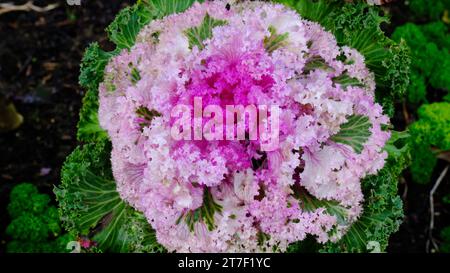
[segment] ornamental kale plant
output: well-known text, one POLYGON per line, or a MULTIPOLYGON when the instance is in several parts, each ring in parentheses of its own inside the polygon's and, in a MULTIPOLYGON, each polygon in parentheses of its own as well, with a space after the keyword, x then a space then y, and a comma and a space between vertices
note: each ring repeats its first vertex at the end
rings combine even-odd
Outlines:
MULTIPOLYGON (((408 51, 403 43, 398 44, 385 37, 379 23, 388 21, 377 8, 361 2, 351 4, 338 1, 282 1, 278 3, 238 1, 154 0, 142 1, 122 11, 107 30, 111 41, 117 46, 113 52, 105 52, 95 42, 87 49, 81 69, 80 84, 87 90, 80 116, 78 138, 82 144, 67 159, 62 171, 62 185, 55 189, 65 227, 78 235, 89 236, 102 250, 116 252, 281 252, 287 251, 366 252, 374 242, 384 251, 390 234, 398 229, 402 216, 402 205, 397 193, 397 179, 409 160, 403 134, 392 131, 389 118, 393 111, 393 101, 404 94, 408 81, 408 51), (277 147, 263 150, 263 139, 250 137, 251 122, 244 124, 245 138, 238 141, 220 138, 229 130, 225 125, 238 123, 234 115, 225 119, 210 115, 198 125, 189 118, 199 97, 205 110, 211 107, 277 105, 280 109, 277 147), (191 139, 191 135, 205 129, 212 121, 216 140, 191 139), (173 112, 181 104, 188 109, 189 122, 182 124, 173 112), (189 137, 177 140, 172 137, 174 130, 189 137)), ((275 128, 273 111, 264 117, 258 114, 259 125, 275 128)))

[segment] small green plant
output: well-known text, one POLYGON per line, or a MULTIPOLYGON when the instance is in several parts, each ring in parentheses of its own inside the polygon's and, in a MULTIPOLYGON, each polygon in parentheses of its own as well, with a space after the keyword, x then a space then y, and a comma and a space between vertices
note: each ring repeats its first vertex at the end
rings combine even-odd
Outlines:
POLYGON ((418 111, 419 120, 411 125, 409 129, 411 136, 411 150, 413 161, 411 167, 411 171, 414 181, 421 183, 425 183, 429 182, 435 166, 437 162, 437 156, 450 150, 450 103, 444 102, 440 102, 421 106, 418 111))
POLYGON ((50 205, 51 200, 49 195, 39 193, 37 187, 29 183, 22 183, 13 188, 10 195, 10 202, 8 206, 8 212, 11 218, 11 223, 7 226, 6 233, 12 239, 7 245, 7 252, 14 253, 55 253, 68 252, 66 246, 68 242, 74 240, 72 236, 64 233, 61 228, 58 210, 55 206, 50 205))
POLYGON ((436 90, 443 90, 442 95, 450 90, 450 36, 448 26, 441 22, 433 22, 423 25, 418 25, 411 22, 397 28, 393 34, 393 39, 399 41, 404 39, 411 49, 412 59, 410 78, 411 82, 407 92, 408 101, 417 105, 417 104, 429 102, 431 97, 440 99, 437 93, 430 94, 430 87, 436 90))
MULTIPOLYGON (((410 169, 413 180, 418 183, 425 184, 431 181, 439 158, 445 158, 450 149, 450 40, 448 15, 450 4, 450 0, 410 0, 406 2, 409 6, 411 16, 415 21, 396 28, 393 34, 393 39, 399 41, 404 40, 410 48, 412 57, 410 77, 410 84, 407 91, 408 110, 412 110, 411 114, 413 122, 409 127, 409 144, 412 161, 410 169)), ((442 243, 439 247, 439 252, 450 252, 450 225, 440 231, 442 243)), ((448 204, 450 200, 450 194, 442 200, 448 204)))
POLYGON ((410 11, 417 22, 410 22, 396 28, 392 36, 394 40, 399 41, 404 40, 410 48, 412 57, 410 76, 410 84, 407 90, 407 96, 408 108, 412 110, 412 117, 418 120, 410 125, 409 130, 411 135, 410 142, 412 158, 411 173, 415 182, 422 183, 429 183, 439 156, 450 150, 450 95, 450 42, 449 25, 440 20, 450 5, 450 0, 427 1, 423 0, 409 0, 410 11), (422 19, 432 21, 425 24, 420 23, 422 19))

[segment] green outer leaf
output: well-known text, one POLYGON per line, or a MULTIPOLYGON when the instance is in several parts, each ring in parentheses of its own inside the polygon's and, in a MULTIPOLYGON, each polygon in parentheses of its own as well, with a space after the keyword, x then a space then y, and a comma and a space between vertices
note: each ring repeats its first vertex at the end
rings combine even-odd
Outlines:
POLYGON ((136 37, 140 30, 151 21, 156 19, 160 19, 168 15, 182 12, 189 8, 194 2, 202 2, 204 1, 188 0, 141 0, 134 6, 123 9, 117 16, 113 23, 106 29, 110 40, 116 44, 118 49, 129 49, 135 45, 136 37))
POLYGON ((141 13, 146 13, 145 10, 141 9, 141 5, 138 4, 131 7, 128 7, 120 11, 113 23, 108 26, 106 30, 108 34, 110 40, 116 44, 118 49, 130 49, 135 43, 136 37, 142 27, 150 21, 149 16, 141 16, 141 13))
POLYGON ((322 251, 331 252, 368 252, 367 246, 370 241, 374 241, 379 243, 382 251, 386 249, 390 234, 397 231, 403 217, 403 212, 401 199, 397 194, 397 185, 398 173, 392 173, 388 164, 377 176, 372 176, 364 180, 363 187, 365 188, 366 198, 362 216, 351 227, 339 242, 326 244, 322 251))
POLYGON ((384 148, 384 150, 388 152, 388 154, 398 157, 405 153, 407 153, 409 149, 409 145, 408 141, 410 137, 410 135, 407 130, 403 132, 391 131, 391 136, 389 140, 386 144, 384 148), (397 143, 401 141, 403 145, 399 149, 397 143))
POLYGON ((166 252, 165 248, 158 243, 157 240, 155 231, 152 229, 147 220, 143 214, 139 212, 134 212, 126 230, 128 235, 130 235, 128 240, 133 247, 135 252, 142 253, 161 253, 166 252))
POLYGON ((145 8, 149 10, 154 19, 159 19, 171 14, 184 12, 186 10, 190 7, 196 2, 200 2, 201 4, 205 0, 143 0, 138 2, 138 4, 144 4, 145 8))
MULTIPOLYGON (((147 222, 147 227, 134 227, 137 212, 122 201, 116 189, 116 184, 111 173, 110 156, 111 147, 109 141, 99 141, 98 143, 85 145, 84 147, 78 147, 67 159, 62 170, 62 184, 53 190, 60 205, 60 212, 65 228, 75 234, 87 236, 98 243, 102 250, 114 252, 131 252, 136 251, 138 247, 144 250, 143 242, 145 233, 152 233, 147 222), (139 242, 138 237, 142 237, 139 242)), ((150 249, 159 248, 155 245, 145 247, 150 249)))
POLYGON ((99 106, 98 101, 98 97, 94 90, 88 90, 83 100, 83 104, 82 108, 80 112, 80 119, 78 123, 77 140, 85 142, 93 142, 109 138, 106 131, 101 128, 99 123, 98 116, 98 108, 99 106))
POLYGON ((77 137, 79 141, 86 142, 92 142, 107 139, 107 133, 100 127, 98 119, 98 89, 100 82, 102 82, 104 78, 104 70, 109 60, 114 56, 118 54, 118 51, 106 52, 101 49, 97 43, 92 43, 87 49, 83 58, 81 65, 79 81, 81 86, 87 89, 86 95, 83 99, 83 105, 80 114, 80 119, 78 125, 77 137))
POLYGON ((406 141, 402 146, 397 144, 399 141, 395 141, 397 148, 396 152, 390 153, 384 168, 375 175, 371 175, 362 181, 362 187, 365 198, 363 212, 362 216, 351 227, 344 237, 338 243, 328 243, 322 248, 321 252, 366 252, 370 249, 367 249, 369 242, 373 241, 380 244, 381 251, 385 250, 388 244, 389 236, 394 232, 398 230, 403 218, 403 213, 402 202, 397 193, 398 178, 402 172, 410 163, 411 159, 409 147, 406 141))
POLYGON ((314 1, 308 0, 304 1, 294 0, 275 0, 275 1, 286 5, 291 7, 295 9, 305 18, 312 21, 317 22, 322 22, 326 21, 326 18, 334 9, 338 7, 337 1, 314 1))
POLYGON ((208 14, 206 14, 201 25, 197 27, 191 28, 185 31, 185 35, 187 36, 189 42, 189 46, 191 49, 195 46, 196 46, 200 49, 204 49, 204 45, 203 42, 208 39, 212 37, 212 32, 215 27, 225 25, 227 22, 223 20, 218 20, 213 18, 208 14))
POLYGON ((79 82, 81 86, 89 90, 97 90, 99 85, 103 80, 104 74, 104 70, 107 64, 112 57, 118 54, 119 51, 106 52, 102 50, 96 42, 90 45, 86 50, 83 58, 81 63, 80 70, 79 82))
POLYGON ((353 115, 349 117, 347 122, 341 125, 340 131, 335 135, 331 137, 332 141, 350 146, 358 154, 362 152, 364 143, 368 140, 371 135, 370 129, 371 125, 370 121, 368 117, 364 116, 353 115))

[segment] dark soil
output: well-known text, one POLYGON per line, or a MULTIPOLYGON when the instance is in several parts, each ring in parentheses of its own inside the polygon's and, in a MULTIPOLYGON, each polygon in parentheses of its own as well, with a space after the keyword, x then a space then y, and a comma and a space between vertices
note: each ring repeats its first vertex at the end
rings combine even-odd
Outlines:
MULTIPOLYGON (((0 15, 0 95, 5 96, 15 104, 17 109, 24 117, 24 124, 16 131, 0 135, 0 233, 1 239, 0 252, 4 251, 5 239, 4 231, 9 221, 6 209, 9 199, 8 195, 13 186, 22 182, 34 183, 42 192, 51 193, 54 185, 60 182, 60 169, 65 158, 76 146, 76 127, 83 91, 78 85, 79 65, 85 49, 91 42, 98 41, 106 47, 107 39, 104 29, 111 23, 118 11, 133 1, 82 1, 82 6, 68 6, 65 1, 34 1, 35 5, 45 6, 51 3, 60 3, 58 8, 45 13, 29 12, 13 12, 0 15)), ((8 1, 18 5, 28 1, 8 1)))
MULTIPOLYGON (((54 185, 59 183, 61 166, 67 156, 76 146, 76 127, 83 91, 78 85, 79 65, 85 48, 93 41, 99 41, 102 46, 109 47, 104 29, 112 21, 119 10, 134 1, 82 1, 82 6, 68 6, 65 1, 35 1, 36 5, 45 6, 51 3, 59 3, 59 8, 44 13, 30 12, 13 12, 0 15, 0 95, 5 96, 15 104, 18 110, 24 117, 24 124, 16 131, 0 135, 0 252, 4 251, 6 239, 4 232, 9 220, 6 208, 9 201, 9 192, 14 185, 23 182, 35 183, 42 192, 51 193, 54 185)), ((405 220, 398 233, 392 236, 388 252, 425 252, 428 237, 429 213, 429 193, 433 185, 419 185, 412 182, 409 176, 407 172, 399 186, 399 193, 403 196, 405 209, 405 220)), ((434 236, 438 239, 438 232, 444 225, 449 225, 450 206, 445 207, 442 203, 442 194, 450 192, 450 178, 449 174, 438 189, 435 199, 436 222, 434 236)), ((394 25, 403 23, 408 19, 402 12, 402 6, 394 3, 394 25)), ((401 115, 394 120, 397 129, 404 129, 406 124, 401 115)), ((445 165, 442 161, 436 170, 434 182, 445 165)), ((21 5, 27 1, 6 1, 21 5)), ((399 104, 399 114, 403 110, 399 104)), ((392 25, 387 31, 392 31, 392 25)))

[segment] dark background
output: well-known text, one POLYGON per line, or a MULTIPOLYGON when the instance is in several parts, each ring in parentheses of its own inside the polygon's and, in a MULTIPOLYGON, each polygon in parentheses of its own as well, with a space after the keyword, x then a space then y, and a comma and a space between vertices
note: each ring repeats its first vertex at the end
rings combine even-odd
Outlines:
MULTIPOLYGON (((38 186, 40 191, 51 194, 54 184, 59 184, 60 168, 66 157, 76 146, 76 125, 84 91, 78 86, 79 64, 85 49, 91 42, 98 41, 103 48, 111 50, 112 46, 108 41, 104 30, 114 18, 118 11, 135 1, 82 1, 82 6, 70 6, 63 0, 52 0, 48 1, 34 1, 34 5, 43 6, 59 2, 59 8, 46 12, 23 11, 0 14, 0 94, 13 101, 19 111, 24 117, 24 122, 18 130, 0 135, 0 252, 4 251, 6 240, 5 229, 10 220, 6 211, 11 187, 22 182, 29 182, 38 186)), ((392 236, 388 252, 425 252, 428 238, 429 214, 429 193, 434 183, 419 185, 412 182, 407 170, 399 185, 399 193, 404 201, 405 219, 399 231, 392 236)), ((449 225, 450 213, 441 202, 443 194, 450 192, 450 175, 446 176, 435 196, 435 236, 438 241, 438 232, 442 227, 449 225)), ((401 0, 390 5, 393 23, 385 28, 388 35, 398 25, 409 20, 401 0)), ((393 121, 397 130, 403 130, 406 124, 399 114, 393 121)), ((434 182, 445 165, 441 161, 435 172, 434 182)), ((22 4, 28 1, 8 1, 0 0, 0 3, 7 2, 22 4)), ((402 111, 400 103, 397 111, 402 111)))

